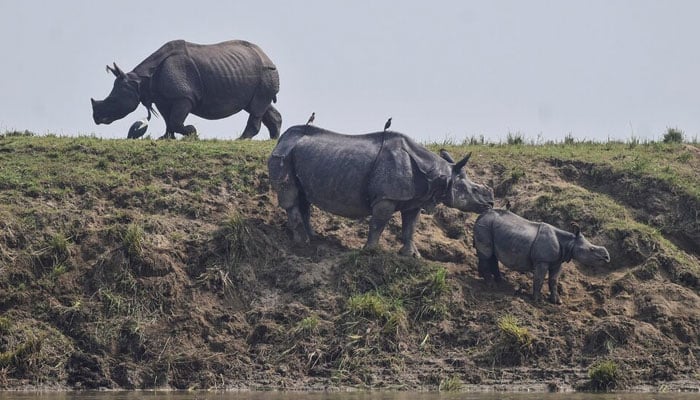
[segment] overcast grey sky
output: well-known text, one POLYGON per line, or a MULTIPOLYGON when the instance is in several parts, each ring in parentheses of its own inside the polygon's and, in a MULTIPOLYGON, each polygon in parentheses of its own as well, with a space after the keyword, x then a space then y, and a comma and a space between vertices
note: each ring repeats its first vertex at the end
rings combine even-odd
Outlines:
MULTIPOLYGON (((527 137, 560 140, 570 133, 578 139, 659 139, 667 127, 679 127, 691 138, 700 135, 700 22, 700 1, 589 0, 583 1, 424 1, 205 1, 77 1, 0 0, 0 50, 0 130, 23 130, 64 135, 89 134, 111 138, 125 138, 130 123, 147 115, 143 107, 109 126, 93 124, 89 98, 103 99, 111 89, 114 78, 105 72, 105 65, 114 61, 127 72, 167 40, 182 39, 203 44, 241 38, 259 44, 279 68, 281 83, 277 106, 283 117, 283 129, 306 121, 312 111, 316 112, 316 125, 340 132, 360 134, 381 129, 387 117, 393 116, 393 128, 422 141, 460 140, 478 134, 492 140, 503 139, 508 132, 521 133, 527 137)), ((194 124, 203 138, 235 138, 243 131, 247 115, 243 112, 226 119, 208 122, 191 115, 186 122, 194 124)), ((164 134, 164 120, 154 119, 148 132, 154 137, 164 134)), ((268 138, 265 127, 257 137, 268 138)))

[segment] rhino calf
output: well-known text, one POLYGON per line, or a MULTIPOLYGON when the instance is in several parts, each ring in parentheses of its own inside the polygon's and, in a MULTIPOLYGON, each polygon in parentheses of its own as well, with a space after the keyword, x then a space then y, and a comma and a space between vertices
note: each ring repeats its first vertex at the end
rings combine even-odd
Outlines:
POLYGON ((541 301, 541 290, 547 272, 550 292, 549 300, 556 304, 562 304, 557 288, 562 263, 574 259, 587 266, 602 266, 610 261, 609 253, 604 247, 593 245, 582 235, 578 226, 574 225, 573 233, 562 230, 542 222, 532 222, 506 210, 500 209, 492 209, 479 216, 474 226, 474 243, 479 261, 478 267, 479 275, 488 280, 492 276, 496 282, 502 280, 498 264, 499 261, 509 268, 521 272, 534 271, 533 298, 535 302, 541 301))

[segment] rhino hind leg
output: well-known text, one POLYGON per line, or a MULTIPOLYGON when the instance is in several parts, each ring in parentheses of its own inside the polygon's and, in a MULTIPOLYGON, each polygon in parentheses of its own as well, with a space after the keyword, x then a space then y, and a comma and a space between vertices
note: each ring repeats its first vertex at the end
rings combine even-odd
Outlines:
POLYGON ((256 116, 252 113, 249 116, 245 129, 239 139, 250 139, 257 135, 261 127, 262 117, 256 116))
POLYGON ((262 122, 266 127, 269 131, 270 139, 276 139, 279 137, 281 128, 282 120, 281 115, 277 109, 271 105, 270 105, 265 113, 262 117, 262 122))

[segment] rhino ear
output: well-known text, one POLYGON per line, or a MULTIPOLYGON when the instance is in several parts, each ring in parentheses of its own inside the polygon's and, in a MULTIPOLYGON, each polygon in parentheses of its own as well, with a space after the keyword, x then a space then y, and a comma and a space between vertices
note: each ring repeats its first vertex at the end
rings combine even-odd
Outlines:
POLYGON ((580 235, 580 227, 577 222, 572 222, 571 225, 572 231, 578 238, 580 235))
POLYGON ((472 154, 471 152, 468 154, 461 160, 453 166, 453 172, 458 172, 462 170, 465 166, 470 158, 472 154))
POLYGON ((117 78, 121 78, 125 77, 126 74, 119 68, 115 62, 113 64, 113 68, 108 65, 106 67, 107 71, 112 72, 117 78))
POLYGON ((452 164, 454 164, 454 161, 450 154, 444 149, 440 149, 439 152, 440 157, 452 164))

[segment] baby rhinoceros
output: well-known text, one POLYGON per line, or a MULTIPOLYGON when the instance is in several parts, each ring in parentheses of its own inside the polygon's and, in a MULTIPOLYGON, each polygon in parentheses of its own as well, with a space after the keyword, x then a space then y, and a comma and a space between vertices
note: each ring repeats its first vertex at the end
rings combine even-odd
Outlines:
POLYGON ((544 282, 545 274, 549 273, 550 302, 557 304, 562 304, 557 288, 562 263, 574 259, 587 266, 601 266, 610 262, 610 256, 605 247, 593 245, 582 235, 577 225, 574 225, 573 234, 542 222, 532 222, 506 210, 500 209, 491 209, 479 216, 474 226, 474 243, 479 261, 478 267, 479 275, 488 280, 492 276, 497 283, 501 280, 498 262, 514 270, 521 272, 534 271, 533 298, 535 302, 541 301, 541 289, 544 282))

